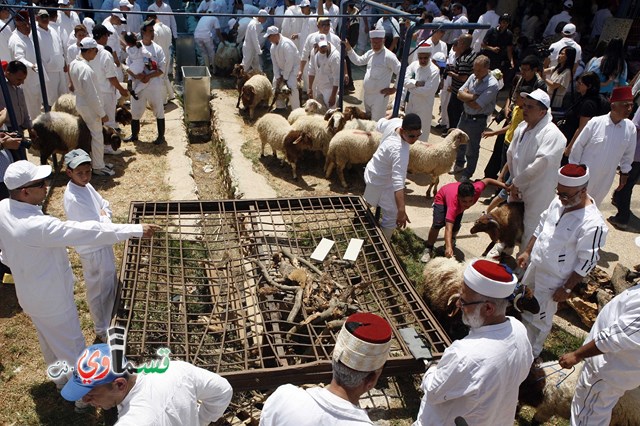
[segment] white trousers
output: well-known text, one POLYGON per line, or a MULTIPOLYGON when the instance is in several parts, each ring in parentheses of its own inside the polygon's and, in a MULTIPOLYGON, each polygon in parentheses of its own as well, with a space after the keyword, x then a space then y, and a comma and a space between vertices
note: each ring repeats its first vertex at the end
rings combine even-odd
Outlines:
POLYGON ((538 314, 533 314, 526 311, 522 313, 522 321, 526 328, 528 337, 531 344, 534 358, 539 356, 542 350, 545 341, 551 330, 553 323, 553 318, 557 310, 557 302, 553 301, 553 295, 557 289, 563 286, 567 278, 561 278, 535 267, 534 265, 530 265, 523 278, 523 282, 532 288, 535 296, 540 306, 540 310, 538 314))
POLYGON ((27 78, 22 86, 24 91, 25 99, 28 112, 31 119, 34 120, 40 113, 42 105, 42 97, 39 84, 38 75, 29 69, 27 78))
MULTIPOLYGON (((30 316, 36 329, 42 353, 47 366, 54 364, 58 361, 66 361, 68 366, 74 366, 78 357, 85 347, 85 340, 81 330, 77 311, 75 303, 71 303, 67 311, 53 316, 42 317, 30 316)), ((71 373, 67 376, 61 376, 53 380, 56 384, 61 385, 66 383, 71 373)))
POLYGON ((47 96, 49 105, 53 105, 58 98, 63 94, 68 93, 67 86, 67 78, 66 74, 62 71, 57 72, 47 71, 47 75, 49 80, 46 84, 47 96))
POLYGON ((424 142, 428 142, 430 133, 433 108, 433 98, 411 94, 405 108, 405 113, 415 113, 420 117, 422 125, 422 133, 419 140, 424 142))
POLYGON ((151 105, 154 115, 158 119, 164 119, 164 110, 165 92, 162 87, 162 82, 153 82, 141 94, 138 100, 131 98, 131 109, 132 119, 136 120, 140 120, 146 108, 147 102, 151 105))
MULTIPOLYGON (((292 72, 289 78, 286 82, 287 86, 291 89, 291 94, 289 97, 289 104, 292 110, 300 107, 299 92, 297 82, 297 72, 292 72)), ((275 104, 276 108, 280 109, 285 108, 284 101, 278 99, 275 104)), ((276 80, 275 76, 272 82, 274 97, 275 95, 275 90, 277 78, 276 80)))
POLYGON ((253 48, 247 47, 246 48, 244 44, 242 48, 242 53, 243 57, 241 63, 245 71, 248 72, 255 69, 255 70, 262 71, 262 69, 259 52, 256 52, 253 48))
POLYGON ((384 229, 390 229, 392 231, 396 228, 396 224, 398 211, 395 199, 395 194, 392 187, 383 188, 367 184, 363 196, 365 200, 373 207, 380 207, 381 211, 380 226, 384 229))
POLYGON ((364 95, 364 103, 366 112, 371 112, 371 120, 377 121, 381 118, 385 117, 386 112, 389 99, 389 96, 384 96, 378 92, 366 92, 364 95))
POLYGON ((451 77, 447 77, 444 82, 440 92, 440 117, 439 124, 447 127, 447 128, 451 127, 450 124, 447 110, 449 101, 451 97, 451 93, 447 90, 451 85, 451 77))
POLYGON ((115 128, 119 126, 116 122, 115 117, 117 102, 117 98, 114 89, 109 92, 101 92, 100 94, 103 104, 106 113, 108 117, 108 121, 104 125, 115 128))
POLYGON ((591 359, 587 358, 585 362, 577 384, 571 406, 571 426, 592 426, 609 425, 611 418, 612 411, 619 399, 625 392, 625 390, 614 387, 607 381, 600 378, 595 370, 591 359))
POLYGON ((115 258, 112 246, 104 246, 100 250, 87 254, 80 255, 86 287, 86 294, 90 312, 94 325, 96 335, 103 337, 107 334, 116 297, 117 281, 117 276, 115 262, 115 258))
POLYGON ((104 139, 102 129, 101 117, 97 117, 85 107, 85 108, 78 104, 78 112, 85 122, 91 134, 91 152, 90 154, 92 162, 92 168, 95 170, 99 170, 105 168, 104 157, 104 139))
POLYGON ((162 78, 166 94, 165 99, 163 99, 163 107, 165 102, 166 101, 171 100, 175 98, 175 95, 173 87, 169 78, 168 74, 164 73, 161 77, 162 78))
POLYGON ((208 38, 204 39, 196 38, 195 43, 201 54, 205 63, 205 66, 209 67, 215 64, 214 59, 215 61, 215 51, 216 53, 215 45, 212 38, 208 38))

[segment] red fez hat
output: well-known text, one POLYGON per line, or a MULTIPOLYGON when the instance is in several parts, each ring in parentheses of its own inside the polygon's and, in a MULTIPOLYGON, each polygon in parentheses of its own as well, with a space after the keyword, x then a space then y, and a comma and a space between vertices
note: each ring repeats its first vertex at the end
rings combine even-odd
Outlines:
POLYGON ((2 67, 3 71, 6 71, 8 64, 8 62, 6 61, 2 61, 0 62, 2 67))
POLYGON ((372 313, 355 313, 347 318, 336 340, 336 344, 331 358, 336 362, 340 362, 348 367, 358 371, 368 372, 377 370, 383 366, 388 356, 391 343, 392 331, 388 321, 372 313))
POLYGON ((488 297, 499 298, 505 298, 511 295, 517 283, 517 279, 504 265, 484 259, 479 259, 468 265, 464 273, 464 281, 467 286, 478 293, 488 297))
POLYGON ((585 184, 589 181, 589 172, 587 166, 583 164, 567 164, 560 168, 558 172, 558 184, 565 186, 574 187, 581 186, 585 184))
POLYGON ((383 343, 388 342, 391 338, 391 328, 386 320, 376 315, 369 313, 356 313, 347 318, 346 325, 347 330, 356 337, 364 341, 371 343, 383 343))
POLYGON ((614 88, 610 99, 610 103, 619 102, 624 102, 633 101, 633 98, 631 86, 624 86, 620 87, 616 87, 614 88))
POLYGON ((20 10, 16 15, 16 19, 17 18, 19 19, 17 20, 30 21, 30 17, 28 11, 24 10, 20 10))

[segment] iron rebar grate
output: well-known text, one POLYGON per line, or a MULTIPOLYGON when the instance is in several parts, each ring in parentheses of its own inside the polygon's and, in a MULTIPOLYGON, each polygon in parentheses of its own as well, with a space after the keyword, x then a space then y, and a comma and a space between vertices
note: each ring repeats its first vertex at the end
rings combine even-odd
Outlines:
POLYGON ((399 328, 413 327, 426 339, 435 357, 440 357, 450 341, 408 280, 376 225, 362 198, 353 196, 253 200, 158 202, 132 202, 130 217, 132 223, 157 223, 167 230, 149 239, 129 240, 125 247, 115 322, 127 328, 127 358, 139 362, 153 356, 159 347, 169 347, 174 359, 183 359, 227 377, 236 390, 266 388, 285 383, 303 384, 326 380, 331 374, 330 354, 344 317, 357 310, 377 313, 388 320, 394 332, 391 356, 385 368, 385 374, 392 375, 423 371, 423 363, 414 360, 398 333, 399 328), (309 256, 324 236, 336 242, 323 263, 311 261, 309 256), (364 245, 355 262, 342 261, 342 257, 351 238, 364 239, 364 245))

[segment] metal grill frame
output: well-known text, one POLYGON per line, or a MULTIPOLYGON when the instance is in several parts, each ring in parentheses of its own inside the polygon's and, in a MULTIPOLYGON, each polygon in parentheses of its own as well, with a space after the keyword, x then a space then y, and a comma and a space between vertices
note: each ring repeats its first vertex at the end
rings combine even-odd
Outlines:
POLYGON ((270 299, 256 294, 261 272, 252 259, 261 259, 265 265, 278 247, 284 247, 300 258, 307 259, 323 236, 336 242, 329 254, 341 259, 350 238, 361 238, 366 242, 352 267, 363 280, 372 283, 357 298, 361 310, 374 312, 386 318, 394 331, 391 354, 382 375, 392 376, 424 372, 424 363, 414 359, 398 332, 399 328, 414 327, 427 342, 435 359, 439 358, 451 342, 406 276, 392 249, 376 225, 374 217, 362 198, 355 196, 327 196, 322 197, 205 201, 131 202, 129 223, 153 223, 164 225, 166 230, 150 239, 129 239, 125 246, 113 324, 124 326, 128 330, 126 356, 134 362, 142 362, 153 355, 159 347, 170 347, 172 359, 181 359, 218 373, 229 380, 235 390, 269 389, 285 383, 301 384, 331 381, 331 352, 339 329, 327 330, 323 324, 308 324, 291 336, 302 342, 283 341, 283 337, 292 323, 287 323, 280 307, 292 305, 291 301, 270 299), (201 294, 204 286, 210 293, 201 294))

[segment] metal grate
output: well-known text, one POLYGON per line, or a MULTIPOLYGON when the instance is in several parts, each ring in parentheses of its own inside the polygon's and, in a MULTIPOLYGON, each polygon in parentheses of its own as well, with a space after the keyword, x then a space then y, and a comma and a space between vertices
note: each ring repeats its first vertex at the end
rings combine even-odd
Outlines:
POLYGON ((330 379, 330 355, 343 318, 357 310, 377 313, 389 321, 394 332, 391 357, 385 368, 385 375, 395 375, 423 371, 424 365, 413 358, 396 330, 411 326, 426 338, 435 357, 439 357, 451 342, 411 285, 375 224, 373 216, 360 196, 193 202, 132 203, 129 219, 134 223, 157 223, 167 228, 152 239, 129 240, 125 248, 115 322, 128 328, 126 356, 137 363, 153 356, 159 347, 170 347, 173 359, 183 359, 225 376, 237 390, 264 389, 284 383, 313 383, 330 379), (336 242, 324 263, 310 261, 310 255, 324 236, 336 242), (342 257, 351 237, 366 241, 355 263, 343 261, 342 257), (295 268, 305 271, 307 279, 305 290, 284 278, 295 268))

